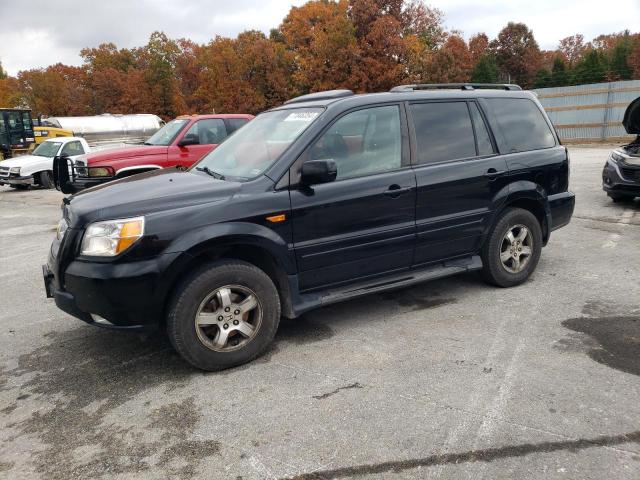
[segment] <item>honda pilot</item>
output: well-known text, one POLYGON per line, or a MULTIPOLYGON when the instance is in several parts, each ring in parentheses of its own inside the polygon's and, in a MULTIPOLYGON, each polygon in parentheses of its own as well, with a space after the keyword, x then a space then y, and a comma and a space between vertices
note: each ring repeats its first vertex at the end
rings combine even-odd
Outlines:
MULTIPOLYGON (((574 207, 575 197, 569 190, 569 155, 534 95, 513 85, 404 85, 385 93, 357 95, 343 89, 306 95, 261 114, 188 170, 166 169, 144 173, 85 190, 63 200, 62 217, 43 273, 47 293, 62 310, 90 324, 110 329, 165 328, 175 349, 195 367, 216 371, 248 362, 265 351, 274 338, 281 317, 296 318, 313 308, 464 272, 479 271, 488 282, 499 287, 515 287, 530 278, 553 231, 569 223, 574 207)), ((68 175, 66 167, 58 175, 68 175)))

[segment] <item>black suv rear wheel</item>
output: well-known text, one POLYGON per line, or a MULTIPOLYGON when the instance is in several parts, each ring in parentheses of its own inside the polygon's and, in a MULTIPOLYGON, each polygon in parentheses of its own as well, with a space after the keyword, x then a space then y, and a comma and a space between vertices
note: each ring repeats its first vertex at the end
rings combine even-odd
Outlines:
POLYGON ((200 369, 213 371, 229 368, 251 361, 266 350, 274 337, 280 320, 280 303, 277 289, 269 277, 263 271, 248 263, 232 260, 224 260, 207 265, 187 278, 178 288, 171 303, 167 319, 168 335, 174 347, 183 358, 200 369))
POLYGON ((539 221, 530 211, 518 208, 509 208, 503 212, 496 222, 483 246, 481 253, 483 264, 483 276, 487 282, 502 287, 510 287, 518 285, 527 280, 536 267, 541 254, 542 242, 542 233, 539 221))

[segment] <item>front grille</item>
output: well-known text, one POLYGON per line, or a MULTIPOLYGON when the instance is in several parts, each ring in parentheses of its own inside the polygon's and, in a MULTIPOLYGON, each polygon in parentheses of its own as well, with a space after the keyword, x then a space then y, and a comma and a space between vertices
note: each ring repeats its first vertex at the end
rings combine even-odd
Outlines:
POLYGON ((9 167, 0 167, 0 177, 9 177, 9 167))
POLYGON ((640 181, 640 168, 636 167, 625 166, 621 166, 620 170, 622 175, 626 180, 635 181, 640 181))

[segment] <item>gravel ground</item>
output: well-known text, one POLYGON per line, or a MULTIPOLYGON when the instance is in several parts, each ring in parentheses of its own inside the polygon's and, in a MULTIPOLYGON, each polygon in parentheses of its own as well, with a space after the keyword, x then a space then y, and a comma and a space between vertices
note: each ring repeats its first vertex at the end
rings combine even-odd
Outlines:
POLYGON ((609 148, 572 148, 572 188, 578 199, 572 224, 554 233, 530 282, 511 290, 496 289, 483 284, 476 275, 465 275, 319 309, 296 321, 283 321, 273 349, 254 363, 218 374, 194 371, 175 354, 162 336, 102 331, 65 315, 44 297, 41 272, 60 212, 61 193, 39 190, 21 192, 0 188, 0 479, 136 478, 277 479, 281 478, 574 479, 638 479, 640 473, 640 202, 614 205, 600 189, 600 172, 609 148))

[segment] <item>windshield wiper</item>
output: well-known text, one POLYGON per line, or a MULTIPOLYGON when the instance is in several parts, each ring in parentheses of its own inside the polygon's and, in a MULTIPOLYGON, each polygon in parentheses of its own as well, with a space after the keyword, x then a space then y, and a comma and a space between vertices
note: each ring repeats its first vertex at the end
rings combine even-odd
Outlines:
POLYGON ((221 180, 225 180, 225 176, 221 174, 211 170, 207 167, 203 167, 196 167, 196 170, 201 171, 202 171, 215 178, 221 180))

